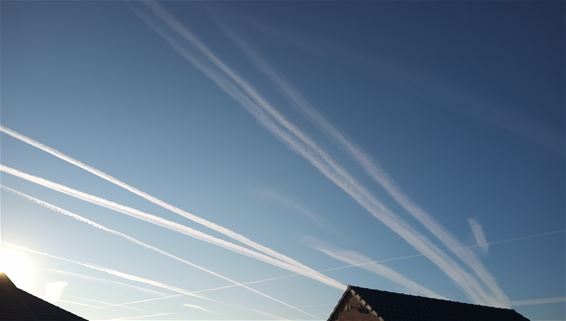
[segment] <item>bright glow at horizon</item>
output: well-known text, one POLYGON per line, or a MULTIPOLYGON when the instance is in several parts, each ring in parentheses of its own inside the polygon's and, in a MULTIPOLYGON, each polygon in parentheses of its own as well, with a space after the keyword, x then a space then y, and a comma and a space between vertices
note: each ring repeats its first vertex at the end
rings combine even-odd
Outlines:
POLYGON ((4 272, 18 288, 28 291, 30 290, 33 284, 34 270, 32 260, 26 254, 11 248, 0 246, 0 272, 4 272))

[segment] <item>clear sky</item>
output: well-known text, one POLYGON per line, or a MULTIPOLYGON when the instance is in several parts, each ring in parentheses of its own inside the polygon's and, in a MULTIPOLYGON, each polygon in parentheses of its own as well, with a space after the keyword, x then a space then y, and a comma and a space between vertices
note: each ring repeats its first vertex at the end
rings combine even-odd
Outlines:
POLYGON ((1 1, 1 238, 5 254, 16 267, 11 276, 20 287, 91 320, 325 320, 347 284, 480 304, 511 307, 533 320, 565 320, 565 85, 565 3, 561 1, 415 2, 243 2, 1 1))

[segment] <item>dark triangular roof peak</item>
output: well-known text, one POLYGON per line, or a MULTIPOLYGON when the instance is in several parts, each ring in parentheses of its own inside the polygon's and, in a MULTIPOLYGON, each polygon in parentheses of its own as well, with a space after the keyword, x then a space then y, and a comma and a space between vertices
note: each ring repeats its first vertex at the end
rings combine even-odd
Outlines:
POLYGON ((5 320, 28 320, 33 321, 38 320, 28 307, 24 300, 22 299, 20 291, 4 272, 0 272, 0 319, 5 320))
POLYGON ((16 288, 16 287, 12 281, 9 278, 5 272, 0 271, 0 289, 11 289, 16 288))
POLYGON ((338 319, 342 321, 349 320, 350 316, 345 314, 352 312, 343 312, 349 310, 348 304, 355 301, 369 317, 365 319, 384 321, 496 321, 529 321, 524 316, 511 309, 485 306, 411 295, 371 289, 355 286, 349 286, 334 309, 328 320, 333 321, 338 319))
POLYGON ((0 320, 21 321, 86 321, 86 319, 77 316, 65 310, 43 300, 16 287, 5 273, 0 272, 0 320))

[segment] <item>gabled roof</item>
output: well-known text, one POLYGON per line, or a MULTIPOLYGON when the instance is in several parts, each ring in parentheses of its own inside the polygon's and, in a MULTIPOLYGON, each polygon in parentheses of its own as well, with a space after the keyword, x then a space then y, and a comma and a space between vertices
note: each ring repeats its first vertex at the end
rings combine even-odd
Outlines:
POLYGON ((32 295, 16 287, 6 274, 0 272, 0 320, 21 321, 88 321, 58 307, 32 295))
POLYGON ((351 295, 357 298, 368 311, 380 320, 387 321, 530 321, 512 309, 499 308, 451 301, 403 294, 365 288, 354 286, 348 286, 348 288, 336 306, 328 320, 334 319, 343 301, 351 295))

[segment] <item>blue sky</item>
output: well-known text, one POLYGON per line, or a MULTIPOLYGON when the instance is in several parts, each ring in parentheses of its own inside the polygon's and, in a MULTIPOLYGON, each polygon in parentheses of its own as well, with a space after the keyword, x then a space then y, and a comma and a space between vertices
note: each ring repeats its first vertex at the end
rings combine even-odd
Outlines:
POLYGON ((512 307, 532 320, 565 320, 565 100, 564 2, 191 2, 78 2, 2 1, 1 6, 1 185, 37 199, 33 202, 3 188, 1 195, 1 238, 6 248, 28 257, 33 268, 25 289, 91 320, 139 319, 144 320, 325 320, 347 284, 467 302, 512 307), (112 183, 120 182, 139 189, 146 199, 112 183), (105 226, 107 230, 79 221, 81 217, 105 226), (94 175, 85 169, 114 176, 94 175))

